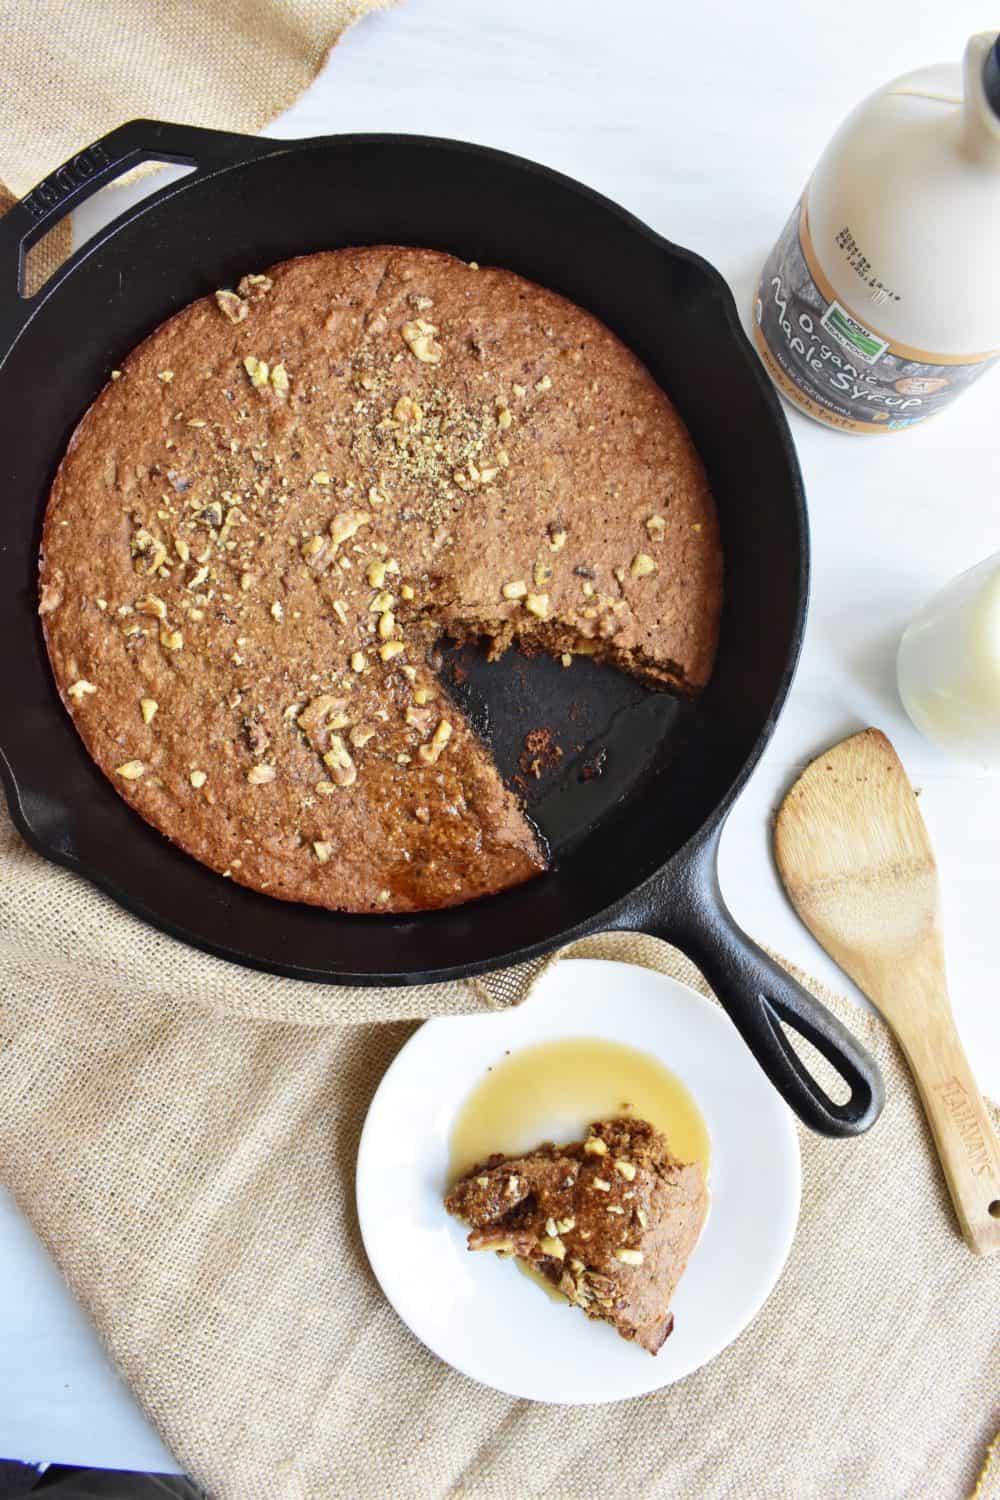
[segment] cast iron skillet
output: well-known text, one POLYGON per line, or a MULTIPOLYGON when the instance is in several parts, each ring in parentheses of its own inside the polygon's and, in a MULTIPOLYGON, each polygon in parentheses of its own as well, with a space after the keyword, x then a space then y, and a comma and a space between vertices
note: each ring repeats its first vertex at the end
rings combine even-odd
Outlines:
POLYGON ((666 937, 686 951, 708 978, 770 1079, 808 1126, 831 1135, 856 1135, 875 1122, 883 1090, 875 1064, 846 1030, 738 929, 722 903, 715 857, 725 815, 766 744, 789 686, 803 631, 808 571, 807 524, 799 469, 779 402, 741 331, 730 292, 715 269, 576 182, 518 158, 458 142, 365 134, 285 143, 138 120, 119 128, 52 175, 0 221, 0 447, 5 467, 0 565, 0 637, 8 663, 0 709, 0 769, 13 816, 26 839, 42 854, 87 876, 141 918, 190 943, 246 965, 292 976, 345 984, 419 983, 465 976, 527 959, 596 929, 632 928, 666 937), (526 731, 549 725, 564 753, 555 770, 529 782, 528 807, 552 846, 553 870, 525 887, 454 910, 395 918, 335 914, 269 899, 221 879, 177 850, 133 813, 92 765, 54 691, 36 613, 36 560, 43 506, 57 462, 79 417, 121 359, 151 328, 190 300, 277 260, 318 249, 377 242, 425 245, 516 270, 590 308, 638 352, 681 409, 706 464, 722 517, 727 596, 718 661, 710 687, 696 704, 683 704, 578 658, 569 672, 554 662, 511 655, 489 667, 475 651, 452 663, 455 691, 511 776, 526 731), (21 298, 23 254, 59 217, 99 186, 146 159, 181 162, 197 169, 131 209, 77 252, 34 299, 21 298), (834 1102, 800 1062, 780 1023, 799 1031, 832 1063, 851 1089, 847 1102, 834 1102))

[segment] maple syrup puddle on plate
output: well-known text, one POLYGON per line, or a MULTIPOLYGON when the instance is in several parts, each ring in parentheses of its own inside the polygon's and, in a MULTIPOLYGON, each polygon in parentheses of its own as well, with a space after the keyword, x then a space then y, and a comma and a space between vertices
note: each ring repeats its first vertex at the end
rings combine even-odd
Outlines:
MULTIPOLYGON (((664 1133, 673 1154, 684 1162, 700 1161, 709 1174, 710 1140, 705 1122, 691 1093, 681 1079, 656 1058, 626 1044, 594 1038, 573 1037, 540 1043, 500 1057, 464 1102, 455 1121, 450 1142, 449 1183, 495 1153, 522 1154, 549 1140, 559 1145, 583 1139, 592 1121, 623 1116, 646 1120, 664 1133)), ((561 1293, 517 1259, 514 1263, 556 1301, 565 1301, 561 1293)))

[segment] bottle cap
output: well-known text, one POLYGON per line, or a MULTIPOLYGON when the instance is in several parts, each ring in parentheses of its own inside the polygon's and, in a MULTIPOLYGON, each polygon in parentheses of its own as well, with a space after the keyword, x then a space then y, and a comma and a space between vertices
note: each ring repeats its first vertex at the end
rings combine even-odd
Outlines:
POLYGON ((983 74, 983 85, 986 98, 994 113, 1000 118, 1000 34, 986 57, 983 74))

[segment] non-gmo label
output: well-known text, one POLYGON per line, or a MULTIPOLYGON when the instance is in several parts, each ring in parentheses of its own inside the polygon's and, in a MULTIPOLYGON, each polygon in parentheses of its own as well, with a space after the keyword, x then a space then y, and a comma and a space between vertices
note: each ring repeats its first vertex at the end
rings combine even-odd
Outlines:
POLYGON ((821 325, 839 343, 867 365, 874 365, 880 357, 889 347, 888 341, 880 339, 860 323, 837 301, 833 299, 821 321, 821 325))
POLYGON ((759 352, 775 383, 794 404, 816 419, 844 430, 876 433, 908 427, 937 413, 997 361, 996 353, 956 358, 895 345, 859 319, 856 312, 838 299, 819 266, 809 238, 806 198, 803 194, 763 269, 754 310, 754 336, 759 352))

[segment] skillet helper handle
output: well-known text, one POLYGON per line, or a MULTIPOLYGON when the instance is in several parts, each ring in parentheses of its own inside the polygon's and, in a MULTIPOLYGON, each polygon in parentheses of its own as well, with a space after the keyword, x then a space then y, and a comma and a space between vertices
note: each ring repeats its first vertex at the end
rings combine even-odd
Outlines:
POLYGON ((681 948, 699 968, 776 1089, 808 1128, 830 1137, 852 1137, 867 1131, 878 1117, 884 1102, 884 1085, 875 1061, 839 1020, 739 928, 726 907, 718 881, 717 855, 721 826, 706 841, 684 851, 671 873, 669 900, 664 904, 669 913, 660 933, 681 948), (850 1088, 849 1099, 836 1103, 809 1071, 784 1032, 785 1025, 796 1031, 817 1049, 850 1088))
POLYGON ((29 249, 65 215, 99 189, 146 161, 167 162, 195 167, 203 171, 233 164, 264 149, 275 149, 274 143, 239 135, 171 123, 140 119, 128 122, 86 147, 50 174, 0 218, 0 308, 12 297, 23 297, 25 255, 29 249))

